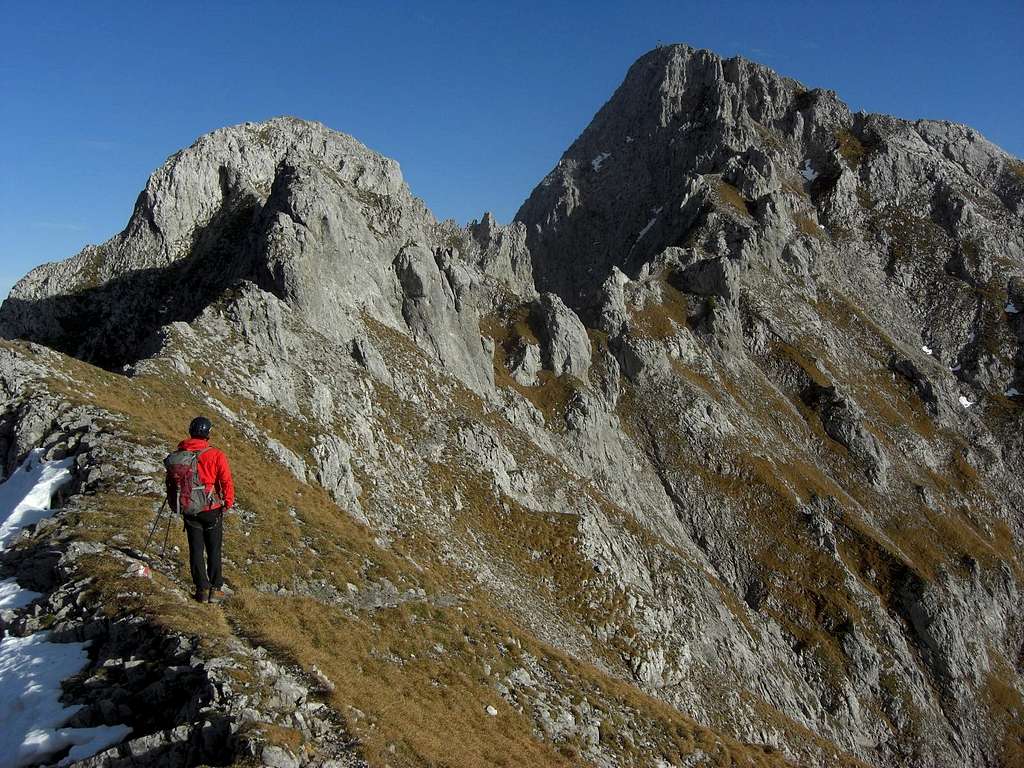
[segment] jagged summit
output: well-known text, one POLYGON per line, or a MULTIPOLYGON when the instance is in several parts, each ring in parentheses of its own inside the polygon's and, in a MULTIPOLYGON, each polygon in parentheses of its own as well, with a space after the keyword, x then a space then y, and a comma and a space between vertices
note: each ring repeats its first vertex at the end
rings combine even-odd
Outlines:
POLYGON ((348 135, 332 131, 321 124, 283 116, 263 123, 247 123, 213 131, 172 156, 149 179, 124 230, 105 244, 88 248, 69 261, 41 266, 17 283, 0 312, 0 329, 9 337, 29 337, 103 364, 118 365, 139 357, 158 342, 150 336, 168 322, 193 319, 226 289, 242 280, 250 280, 322 318, 325 328, 344 326, 336 302, 325 308, 322 293, 328 288, 338 297, 360 296, 363 304, 383 301, 375 270, 381 260, 389 268, 394 251, 411 238, 425 243, 435 222, 423 204, 411 195, 396 162, 378 155, 348 135), (304 235, 312 227, 323 242, 314 246, 304 235), (345 226, 330 230, 330 220, 345 217, 345 226))
MULTIPOLYGON (((88 247, 72 259, 39 267, 17 283, 0 310, 0 334, 10 338, 29 338, 108 367, 122 367, 161 348, 160 329, 176 321, 191 321, 229 289, 247 280, 289 303, 322 332, 337 340, 352 340, 354 316, 365 311, 387 325, 403 325, 401 270, 395 268, 396 255, 408 246, 419 246, 415 260, 436 272, 430 249, 454 243, 487 275, 498 278, 519 294, 534 295, 529 258, 522 226, 501 227, 490 217, 462 232, 437 222, 421 201, 410 193, 397 163, 372 151, 353 138, 315 123, 284 116, 262 123, 247 123, 211 132, 169 158, 149 179, 124 230, 103 245, 88 247)), ((475 362, 458 368, 469 380, 490 381, 490 367, 477 342, 469 357, 475 362)), ((452 359, 466 356, 452 346, 452 359)), ((475 321, 466 326, 477 334, 475 321)))
POLYGON ((973 195, 976 186, 1019 213, 1021 198, 1012 158, 965 126, 933 121, 910 122, 879 115, 852 115, 833 91, 808 88, 765 67, 738 57, 724 59, 709 51, 674 44, 650 51, 633 65, 619 88, 520 209, 515 218, 526 225, 538 289, 555 291, 574 308, 592 311, 601 285, 615 266, 634 277, 645 263, 668 246, 702 246, 710 255, 726 251, 694 241, 715 196, 760 226, 769 207, 784 207, 838 229, 856 226, 856 209, 868 198, 879 208, 916 196, 928 199, 973 195))
POLYGON ((55 624, 64 637, 99 639, 83 684, 68 687, 78 726, 130 724, 132 737, 89 764, 259 761, 267 765, 529 766, 780 765, 912 767, 1015 766, 1021 755, 1024 547, 1024 166, 963 125, 850 113, 832 91, 810 90, 757 64, 679 45, 647 53, 507 227, 486 215, 464 227, 437 221, 406 186, 396 164, 322 125, 286 118, 218 130, 173 156, 150 178, 123 233, 64 262, 33 270, 0 309, 0 477, 24 461, 75 457, 68 507, 0 552, 0 573, 42 596, 0 619, 21 635, 55 624), (231 599, 223 622, 206 622, 189 610, 174 552, 154 562, 151 586, 125 592, 161 491, 160 458, 198 412, 211 414, 236 463, 240 515, 227 523, 231 599), (177 691, 203 691, 182 706, 177 691))

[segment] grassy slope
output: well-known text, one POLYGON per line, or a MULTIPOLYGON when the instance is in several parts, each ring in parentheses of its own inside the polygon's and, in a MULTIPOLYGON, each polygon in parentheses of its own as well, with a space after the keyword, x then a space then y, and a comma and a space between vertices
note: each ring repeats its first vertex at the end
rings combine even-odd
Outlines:
MULTIPOLYGON (((387 550, 378 546, 372 533, 341 512, 322 489, 300 482, 232 426, 222 425, 216 440, 233 458, 242 508, 255 514, 250 528, 233 518, 227 526, 228 577, 239 594, 222 612, 182 601, 177 587, 187 582, 185 565, 145 586, 132 607, 177 630, 202 633, 214 653, 234 634, 262 643, 307 671, 314 663, 338 684, 328 700, 360 738, 373 765, 555 765, 576 763, 581 745, 539 740, 529 703, 510 708, 494 693, 494 682, 529 659, 539 659, 569 691, 587 691, 591 703, 603 708, 602 745, 624 765, 645 763, 631 737, 638 721, 646 722, 650 739, 664 755, 709 751, 720 764, 775 764, 781 758, 721 737, 596 668, 563 655, 530 632, 521 611, 445 564, 443 542, 412 511, 387 550), (422 589, 430 596, 459 595, 457 603, 420 600, 374 611, 362 611, 296 594, 270 594, 256 585, 291 584, 295 578, 324 581, 340 591, 388 580, 401 590, 422 589), (484 715, 488 702, 499 707, 499 718, 484 715)), ((845 581, 851 572, 887 607, 898 579, 909 573, 926 580, 971 558, 989 567, 1005 562, 1021 573, 1006 524, 978 517, 985 494, 955 435, 938 434, 916 393, 883 373, 894 342, 843 296, 830 296, 818 302, 821 318, 858 339, 877 358, 878 371, 852 372, 805 340, 775 348, 772 367, 787 366, 816 381, 822 377, 813 360, 849 375, 843 383, 866 408, 874 430, 889 450, 907 429, 948 456, 948 472, 925 474, 901 464, 943 501, 934 509, 908 493, 904 501, 920 515, 882 514, 880 499, 860 480, 848 454, 825 435, 815 415, 795 396, 789 403, 768 378, 695 370, 674 359, 675 385, 720 402, 734 401, 791 450, 784 461, 738 444, 729 454, 739 473, 728 477, 708 470, 660 426, 676 422, 658 398, 623 397, 623 426, 635 436, 654 426, 670 464, 700 490, 741 513, 753 538, 737 540, 765 573, 767 613, 812 657, 825 677, 846 675, 840 636, 850 622, 871 633, 870 621, 845 581), (815 497, 832 499, 844 515, 836 533, 840 563, 806 542, 801 507, 815 497)), ((535 591, 557 620, 585 638, 602 616, 628 634, 623 595, 602 585, 576 547, 578 519, 538 514, 497 492, 489 478, 474 475, 447 453, 420 481, 426 499, 463 501, 450 532, 473 544, 525 594, 535 591)), ((162 376, 126 379, 62 357, 62 365, 77 385, 53 382, 71 401, 88 402, 127 416, 132 440, 161 450, 179 438, 181 427, 212 395, 308 460, 310 447, 303 422, 204 384, 197 388, 166 367, 162 376)), ((519 465, 538 468, 553 482, 589 495, 624 532, 648 546, 670 551, 586 482, 552 461, 466 389, 424 373, 426 389, 451 408, 450 419, 487 423, 506 434, 519 465)), ((498 383, 531 401, 556 431, 577 383, 565 376, 524 388, 507 375, 506 354, 516 343, 536 343, 527 318, 513 309, 508 317, 487 319, 484 330, 497 340, 495 359, 498 383)), ((82 507, 82 535, 106 539, 127 529, 135 545, 140 544, 156 500, 97 496, 82 507)), ((382 385, 374 385, 374 407, 392 444, 412 446, 424 436, 417 410, 382 385)), ((649 306, 634 321, 640 334, 664 339, 686 324, 687 307, 670 291, 665 307, 649 306)), ((750 704, 817 760, 842 761, 827 744, 754 698, 750 704)), ((423 370, 421 353, 404 335, 367 323, 392 365, 423 370)), ((993 718, 1006 722, 1019 705, 1012 688, 991 684, 993 718)), ((606 647, 590 646, 585 653, 625 677, 615 639, 606 647)), ((99 561, 90 563, 106 600, 119 589, 118 574, 99 561)), ((404 504, 403 500, 379 497, 371 477, 361 477, 364 506, 404 504)), ((740 622, 747 612, 724 584, 718 586, 740 622)), ((184 537, 176 529, 171 538, 183 551, 184 537)), ((298 736, 275 733, 288 744, 298 736)))
MULTIPOLYGON (((602 746, 624 765, 645 763, 632 732, 641 721, 663 755, 710 752, 719 764, 774 764, 782 759, 720 736, 588 664, 570 658, 538 639, 520 610, 445 564, 444 543, 412 513, 387 550, 375 543, 374 534, 343 514, 322 489, 300 482, 238 431, 224 424, 216 438, 233 459, 242 507, 254 513, 251 529, 235 518, 227 526, 228 577, 239 593, 223 612, 181 601, 178 586, 188 581, 185 566, 146 585, 132 607, 179 631, 201 632, 216 653, 233 634, 253 639, 307 670, 315 664, 338 684, 329 701, 363 742, 371 765, 575 765, 582 745, 539 740, 529 703, 510 708, 494 693, 494 682, 529 659, 540 659, 568 691, 587 691, 590 702, 603 709, 602 746), (400 589, 459 596, 458 604, 421 600, 375 611, 361 611, 296 594, 268 594, 256 585, 291 584, 294 579, 323 580, 341 592, 388 580, 400 589), (488 702, 499 707, 499 718, 484 715, 488 702)), ((872 429, 890 452, 908 429, 948 458, 948 472, 928 473, 901 463, 899 480, 914 516, 886 513, 845 451, 825 435, 814 413, 761 377, 693 370, 674 359, 675 385, 720 402, 735 401, 791 451, 783 461, 738 444, 729 454, 739 473, 727 477, 699 465, 670 432, 658 433, 669 463, 701 491, 740 512, 753 538, 737 540, 765 573, 767 612, 814 660, 825 679, 846 675, 840 636, 851 623, 870 633, 870 620, 845 582, 851 572, 889 611, 897 582, 908 574, 926 580, 971 558, 989 568, 1007 562, 1019 576, 1021 567, 1005 524, 978 513, 985 493, 955 434, 938 434, 915 392, 883 373, 894 342, 843 296, 829 296, 818 302, 821 318, 851 335, 878 360, 878 371, 852 372, 805 340, 775 348, 773 367, 788 366, 813 380, 822 378, 813 359, 849 376, 843 383, 867 409, 872 429), (816 497, 833 499, 844 516, 836 534, 840 563, 806 542, 801 506, 816 497), (942 500, 933 508, 908 491, 922 483, 942 500)), ((448 454, 420 481, 427 500, 464 500, 449 532, 475 545, 524 595, 536 591, 558 621, 585 638, 602 616, 628 634, 623 595, 602 585, 576 547, 578 519, 537 514, 496 491, 490 479, 473 474, 448 454)), ((162 449, 178 439, 181 427, 212 395, 308 460, 310 447, 302 422, 212 387, 183 381, 168 366, 163 376, 126 379, 62 357, 62 365, 78 385, 53 382, 72 402, 88 402, 127 416, 132 440, 162 449)), ((424 373, 427 390, 451 408, 450 419, 487 423, 507 434, 519 465, 540 468, 549 480, 588 495, 630 536, 667 552, 672 546, 653 539, 590 484, 562 468, 464 388, 424 373)), ((508 318, 490 318, 484 330, 497 340, 495 359, 498 383, 529 399, 556 431, 578 381, 543 378, 535 388, 519 385, 507 374, 506 354, 515 343, 536 343, 527 318, 513 310, 508 318)), ((82 535, 105 539, 126 529, 139 545, 156 500, 96 496, 83 506, 82 535)), ((386 387, 374 385, 374 405, 390 441, 397 446, 417 444, 424 426, 415 409, 386 387)), ((830 746, 754 698, 749 703, 814 761, 844 762, 830 746)), ((623 426, 634 435, 676 421, 658 398, 635 398, 627 390, 622 405, 623 426)), ((664 339, 686 324, 687 307, 670 292, 665 307, 649 306, 634 321, 642 335, 664 339)), ((378 345, 394 365, 423 370, 420 351, 404 336, 368 322, 378 345)), ((1009 723, 1021 704, 1013 689, 990 683, 989 705, 995 722, 1009 723)), ((609 646, 587 648, 585 654, 625 677, 615 636, 609 646)), ((118 592, 118 574, 99 561, 89 564, 106 599, 118 592)), ((407 503, 378 495, 372 478, 361 477, 364 506, 407 503)), ((746 625, 746 607, 721 583, 720 594, 746 625)), ((184 538, 176 529, 171 538, 183 550, 184 538)), ((274 734, 290 744, 298 734, 274 734)))
MULTIPOLYGON (((300 482, 229 424, 220 424, 215 442, 229 453, 237 479, 240 507, 255 514, 250 528, 233 516, 226 524, 226 576, 238 595, 221 609, 187 602, 187 565, 180 556, 173 571, 135 582, 127 594, 119 568, 97 558, 83 561, 95 597, 112 612, 136 611, 171 629, 199 636, 209 654, 229 654, 232 635, 258 642, 305 670, 318 665, 338 686, 326 699, 360 740, 371 766, 579 765, 580 743, 552 743, 540 739, 526 700, 521 712, 502 701, 493 690, 494 681, 525 658, 536 659, 566 693, 587 699, 602 716, 601 744, 622 765, 648 765, 652 748, 670 761, 703 754, 700 764, 758 766, 786 765, 780 754, 741 743, 701 725, 625 683, 542 643, 463 575, 430 558, 437 546, 429 541, 397 541, 386 549, 378 547, 371 532, 343 514, 323 490, 300 482), (385 577, 402 590, 421 588, 429 595, 462 595, 457 607, 421 601, 369 612, 325 603, 304 596, 268 594, 255 588, 259 584, 289 583, 296 574, 327 581, 343 593, 348 582, 360 589, 385 577), (487 703, 499 708, 498 718, 483 713, 487 703)), ((87 403, 129 418, 110 426, 133 441, 160 451, 178 441, 182 424, 203 408, 202 391, 167 367, 163 376, 128 379, 61 356, 60 367, 74 383, 55 378, 49 385, 73 403, 87 403)), ((140 548, 158 499, 99 494, 80 500, 78 526, 82 537, 103 540, 126 534, 131 545, 140 548)), ((285 443, 302 429, 280 417, 259 426, 285 443)), ((465 524, 485 532, 492 524, 480 518, 493 512, 482 502, 469 508, 465 524)), ((295 748, 302 736, 267 724, 266 737, 295 748)), ((184 535, 174 526, 170 545, 185 550, 184 535)), ((238 673, 240 689, 258 683, 242 669, 238 673)), ((20 354, 35 355, 26 345, 13 344, 20 354)), ((583 562, 570 564, 569 570, 587 567, 583 562)), ((539 544, 557 533, 543 532, 539 544)), ((853 764, 839 757, 828 763, 853 764)))

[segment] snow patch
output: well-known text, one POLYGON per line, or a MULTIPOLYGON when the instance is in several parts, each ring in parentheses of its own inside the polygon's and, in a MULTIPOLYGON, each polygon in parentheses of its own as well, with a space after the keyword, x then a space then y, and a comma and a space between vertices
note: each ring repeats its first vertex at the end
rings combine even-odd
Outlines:
POLYGON ((961 364, 957 364, 950 368, 950 372, 956 373, 960 371, 961 369, 961 364))
POLYGON ((933 350, 926 344, 921 347, 922 351, 929 355, 933 355, 933 350))
POLYGON ((131 729, 126 726, 104 726, 92 728, 69 728, 61 727, 81 706, 66 708, 61 703, 61 681, 79 672, 89 662, 85 643, 50 643, 48 631, 24 637, 4 637, 0 642, 0 696, 6 703, 6 711, 0 733, 0 752, 16 766, 25 766, 44 760, 46 756, 71 747, 70 753, 58 764, 66 765, 74 760, 86 758, 124 739, 131 729))
POLYGON ((960 405, 964 408, 968 408, 975 404, 974 402, 970 400, 964 395, 959 395, 959 401, 960 405))
POLYGON ((41 453, 38 449, 29 454, 23 463, 0 487, 0 549, 5 548, 19 529, 35 523, 51 514, 50 501, 58 489, 70 480, 71 459, 54 462, 42 462, 41 453))
POLYGON ((26 606, 39 597, 41 597, 41 593, 21 588, 13 577, 0 581, 0 610, 7 609, 16 609, 26 606))
POLYGON ((814 182, 819 175, 813 168, 810 159, 806 159, 803 168, 801 171, 801 175, 807 182, 814 182))
POLYGON ((654 216, 647 224, 643 229, 641 229, 635 241, 633 241, 634 245, 640 242, 644 235, 649 232, 651 227, 654 226, 654 222, 657 221, 657 217, 665 210, 665 206, 659 206, 653 210, 654 216))
MULTIPOLYGON (((0 727, 0 760, 4 765, 26 766, 48 761, 47 756, 67 751, 58 764, 62 766, 92 756, 125 739, 132 730, 129 726, 121 725, 80 728, 63 727, 81 706, 65 707, 61 702, 63 680, 79 672, 88 662, 87 643, 52 643, 48 632, 40 632, 24 637, 7 636, 6 631, 0 639, 0 701, 4 701, 4 712, 0 727)), ((0 550, 4 549, 21 529, 52 514, 50 507, 53 494, 71 479, 72 459, 48 462, 43 460, 41 451, 34 450, 0 488, 0 550)), ((0 609, 22 608, 41 594, 20 587, 13 577, 0 582, 0 609)))
POLYGON ((656 222, 658 217, 656 215, 645 225, 638 235, 635 242, 639 242, 653 226, 656 222))
POLYGON ((1007 397, 1020 397, 1021 393, 1014 387, 1010 387, 1005 391, 1004 395, 1007 397))
POLYGON ((1020 312, 1013 302, 1008 302, 1003 310, 1008 314, 1016 314, 1020 312))
POLYGON ((604 152, 596 156, 591 162, 592 167, 595 172, 599 171, 602 165, 605 161, 611 157, 611 153, 604 152))

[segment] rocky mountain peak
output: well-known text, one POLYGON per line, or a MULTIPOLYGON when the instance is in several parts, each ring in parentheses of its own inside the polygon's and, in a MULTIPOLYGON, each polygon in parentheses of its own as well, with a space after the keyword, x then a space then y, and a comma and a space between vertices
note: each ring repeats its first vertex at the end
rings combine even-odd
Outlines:
MULTIPOLYGON (((640 57, 629 69, 623 82, 566 154, 568 158, 596 143, 641 143, 658 130, 677 130, 684 126, 718 124, 726 134, 723 138, 728 139, 750 129, 752 121, 769 125, 784 115, 796 95, 808 92, 798 81, 782 76, 764 66, 740 57, 725 59, 711 51, 682 44, 661 46, 640 57)), ((817 101, 835 101, 835 93, 828 91, 821 91, 806 99, 808 106, 817 101)))
MULTIPOLYGON (((593 317, 600 303, 600 287, 614 266, 635 277, 643 265, 667 247, 696 247, 708 255, 737 255, 737 245, 754 229, 764 229, 770 211, 784 209, 799 217, 845 230, 857 226, 858 212, 870 199, 876 206, 897 205, 915 195, 935 201, 987 191, 991 202, 1020 215, 1019 177, 1013 172, 1013 159, 966 127, 932 121, 909 122, 885 116, 853 115, 832 90, 812 89, 741 57, 723 59, 710 51, 670 44, 649 52, 632 66, 622 84, 520 209, 515 219, 526 225, 538 289, 558 292, 569 305, 593 317), (738 213, 729 249, 697 240, 717 204, 729 214, 738 213)), ((722 229, 712 222, 708 230, 722 229)))
POLYGON ((380 270, 388 271, 394 251, 409 239, 429 243, 435 221, 424 205, 409 192, 396 162, 373 152, 348 135, 335 132, 318 123, 283 116, 263 123, 247 123, 214 131, 173 155, 151 175, 124 230, 105 244, 87 248, 70 260, 38 267, 17 284, 0 311, 0 328, 7 337, 29 337, 112 367, 140 358, 160 342, 152 335, 169 322, 193 319, 230 285, 250 279, 323 320, 324 329, 337 332, 346 325, 333 302, 324 302, 325 285, 351 300, 349 309, 368 305, 384 318, 394 317, 392 286, 380 286, 380 270), (359 269, 343 269, 337 261, 350 257, 366 263, 359 269))
POLYGON ((680 45, 647 53, 506 227, 487 214, 466 226, 437 221, 407 188, 395 163, 320 125, 286 118, 218 130, 173 156, 150 178, 123 233, 68 260, 32 271, 0 309, 0 478, 57 459, 69 474, 67 509, 20 531, 0 553, 0 577, 16 579, 19 607, 0 610, 0 629, 100 641, 82 685, 69 685, 79 726, 130 725, 132 736, 85 765, 117 764, 418 765, 585 765, 1011 766, 1020 763, 1024 630, 1018 607, 1023 589, 1024 165, 963 125, 851 113, 831 91, 809 89, 754 63, 680 45), (178 552, 140 552, 163 491, 160 460, 195 413, 209 413, 236 467, 239 508, 226 522, 231 598, 214 621, 192 609, 178 552), (171 693, 203 689, 186 707, 171 693))

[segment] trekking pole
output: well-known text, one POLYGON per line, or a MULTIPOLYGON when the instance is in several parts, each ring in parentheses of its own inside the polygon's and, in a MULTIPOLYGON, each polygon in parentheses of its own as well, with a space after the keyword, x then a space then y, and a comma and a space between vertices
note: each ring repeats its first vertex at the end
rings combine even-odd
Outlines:
POLYGON ((166 498, 158 511, 142 551, 140 558, 144 558, 156 529, 157 529, 163 509, 167 504, 166 498))
POLYGON ((169 532, 171 524, 172 515, 168 514, 167 519, 167 523, 165 531, 165 535, 161 549, 161 558, 165 557, 166 548, 169 536, 169 532))

